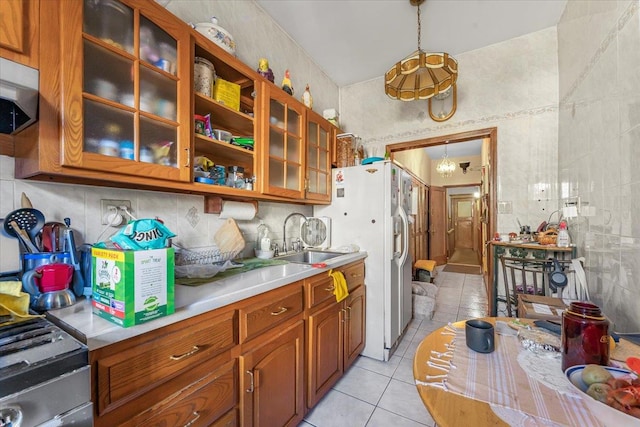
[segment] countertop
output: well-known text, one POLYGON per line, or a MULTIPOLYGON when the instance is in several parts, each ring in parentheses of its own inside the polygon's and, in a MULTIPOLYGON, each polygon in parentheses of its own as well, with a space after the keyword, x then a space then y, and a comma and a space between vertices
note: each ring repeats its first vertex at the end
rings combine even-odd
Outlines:
POLYGON ((47 318, 60 326, 86 344, 91 351, 189 318, 286 285, 364 258, 368 255, 363 251, 341 255, 326 261, 327 267, 319 268, 304 264, 291 263, 266 267, 242 273, 238 275, 197 286, 175 285, 175 313, 146 323, 127 328, 123 328, 93 314, 90 299, 79 298, 76 304, 68 307, 47 312, 47 318))

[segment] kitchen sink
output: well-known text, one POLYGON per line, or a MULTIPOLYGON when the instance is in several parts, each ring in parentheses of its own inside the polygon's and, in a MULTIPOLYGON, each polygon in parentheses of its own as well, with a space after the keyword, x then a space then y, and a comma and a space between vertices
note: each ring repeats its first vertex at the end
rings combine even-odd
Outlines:
POLYGON ((275 259, 284 260, 294 263, 298 263, 311 264, 323 262, 330 259, 343 255, 343 253, 317 250, 305 250, 300 252, 295 252, 276 257, 275 259))

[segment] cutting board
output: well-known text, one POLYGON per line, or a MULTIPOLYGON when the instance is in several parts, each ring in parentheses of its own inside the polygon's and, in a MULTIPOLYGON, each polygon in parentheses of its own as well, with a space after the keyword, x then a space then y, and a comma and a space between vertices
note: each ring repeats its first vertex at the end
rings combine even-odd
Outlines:
POLYGON ((227 219, 214 235, 214 241, 223 256, 228 253, 233 253, 234 257, 244 249, 245 242, 241 232, 234 219, 227 219))

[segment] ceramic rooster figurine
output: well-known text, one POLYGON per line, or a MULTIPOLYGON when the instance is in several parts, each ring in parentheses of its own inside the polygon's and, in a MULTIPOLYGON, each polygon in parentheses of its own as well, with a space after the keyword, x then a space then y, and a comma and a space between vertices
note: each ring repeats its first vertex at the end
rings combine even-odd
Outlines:
POLYGON ((301 99, 304 105, 309 108, 312 109, 313 105, 313 98, 310 92, 309 88, 309 84, 307 84, 304 92, 301 99))
POLYGON ((290 95, 293 95, 294 91, 290 78, 290 74, 288 68, 285 72, 285 73, 284 77, 282 81, 282 89, 290 95))
POLYGON ((259 65, 257 71, 260 75, 264 77, 268 80, 273 83, 274 81, 274 75, 271 69, 269 66, 268 60, 265 58, 260 58, 259 61, 259 65))

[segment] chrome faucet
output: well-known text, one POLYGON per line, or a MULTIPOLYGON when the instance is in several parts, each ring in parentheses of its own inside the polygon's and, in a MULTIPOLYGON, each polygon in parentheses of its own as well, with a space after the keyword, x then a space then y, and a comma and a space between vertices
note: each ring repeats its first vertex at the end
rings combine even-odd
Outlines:
POLYGON ((286 233, 286 225, 288 220, 293 216, 300 216, 306 220, 307 218, 304 214, 296 212, 289 214, 284 221, 283 228, 283 241, 282 252, 285 253, 287 252, 286 233))

